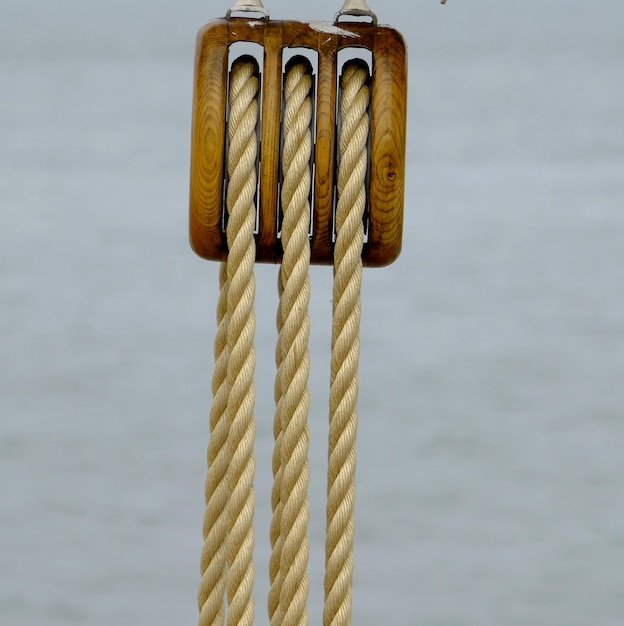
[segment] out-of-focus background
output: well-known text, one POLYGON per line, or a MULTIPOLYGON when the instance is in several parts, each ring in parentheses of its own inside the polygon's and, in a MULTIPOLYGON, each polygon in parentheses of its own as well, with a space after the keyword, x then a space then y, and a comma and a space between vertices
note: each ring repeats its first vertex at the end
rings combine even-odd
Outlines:
MULTIPOLYGON (((354 623, 443 626, 619 626, 624 618, 624 121, 624 4, 618 0, 522 0, 517 2, 369 0, 382 22, 400 27, 409 45, 410 73, 408 184, 403 255, 395 265, 364 274, 354 623)), ((0 622, 14 626, 195 624, 218 267, 195 257, 187 244, 188 178, 193 59, 196 32, 208 19, 225 15, 229 1, 103 0, 99 2, 2 0, 0 37, 0 622)), ((312 623, 321 623, 331 271, 313 269, 311 599, 312 623)), ((276 267, 257 270, 258 359, 257 508, 257 623, 267 623, 266 616, 276 267)), ((265 0, 275 19, 332 20, 342 0, 265 0)))

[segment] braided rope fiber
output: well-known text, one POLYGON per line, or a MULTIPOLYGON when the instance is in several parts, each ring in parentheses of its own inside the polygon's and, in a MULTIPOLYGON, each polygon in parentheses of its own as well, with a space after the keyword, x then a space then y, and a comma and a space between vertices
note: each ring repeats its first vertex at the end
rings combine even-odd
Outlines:
POLYGON ((255 248, 254 232, 256 215, 255 200, 257 180, 256 168, 257 154, 258 98, 259 85, 256 62, 244 57, 234 61, 231 72, 228 165, 229 182, 226 201, 229 217, 226 231, 229 254, 227 264, 227 316, 227 349, 228 353, 227 380, 228 393, 227 406, 229 430, 227 443, 231 460, 228 475, 228 482, 231 494, 227 509, 230 525, 227 547, 228 578, 227 583, 228 610, 227 626, 252 626, 254 617, 253 589, 254 569, 253 559, 254 537, 253 519, 255 499, 253 483, 255 471, 254 445, 255 437, 254 409, 255 393, 253 378, 255 366, 255 316, 254 312, 255 282, 254 274, 255 248))
MULTIPOLYGON (((276 409, 274 418, 273 431, 275 443, 272 459, 273 483, 271 499, 272 515, 270 530, 271 553, 269 565, 270 587, 268 598, 268 612, 271 626, 277 626, 281 621, 281 616, 278 611, 281 588, 280 565, 283 538, 281 534, 281 516, 283 507, 281 501, 282 469, 281 450, 282 434, 281 413, 276 409)), ((281 270, 278 275, 278 289, 279 301, 276 319, 276 325, 278 333, 275 356, 277 371, 282 367, 283 359, 282 341, 283 336, 282 331, 283 326, 282 311, 283 278, 281 270)), ((274 390, 274 396, 276 407, 280 406, 282 394, 280 376, 276 375, 274 390)))
POLYGON ((223 262, 220 267, 220 294, 217 307, 217 330, 214 349, 215 365, 212 382, 213 401, 210 416, 210 439, 208 447, 208 470, 205 487, 206 506, 203 525, 204 543, 201 558, 201 569, 202 577, 198 594, 198 602, 200 611, 199 626, 222 626, 225 622, 225 605, 224 600, 227 576, 226 559, 226 544, 229 526, 229 522, 226 511, 230 493, 226 475, 230 462, 227 443, 229 425, 226 415, 227 397, 227 265, 223 262))
MULTIPOLYGON (((229 90, 227 224, 228 261, 221 266, 211 410, 201 568, 202 578, 198 594, 199 626, 253 626, 254 617, 253 588, 255 436, 254 408, 255 248, 257 138, 259 83, 257 62, 246 56, 233 63, 229 90)), ((309 464, 309 301, 311 156, 312 76, 308 61, 290 62, 284 83, 282 223, 283 261, 279 271, 275 399, 273 474, 269 611, 271 626, 308 626, 308 578, 309 464)), ((352 609, 354 521, 360 306, 362 274, 363 219, 366 203, 367 144, 369 131, 370 76, 367 65, 355 60, 344 65, 341 86, 338 188, 335 246, 331 376, 324 626, 350 626, 352 609)))
POLYGON ((269 601, 269 613, 272 625, 308 626, 307 602, 309 589, 307 569, 309 546, 307 531, 309 516, 308 490, 309 478, 309 439, 308 418, 310 401, 308 384, 310 368, 309 343, 310 327, 309 312, 310 284, 309 280, 310 248, 309 240, 311 173, 310 163, 312 144, 310 128, 312 116, 311 90, 312 86, 311 71, 306 62, 296 62, 287 68, 284 91, 283 162, 282 205, 283 210, 282 241, 284 252, 279 278, 280 304, 278 312, 278 331, 276 393, 276 424, 280 424, 275 446, 280 459, 274 468, 277 483, 274 492, 274 522, 271 535, 274 550, 270 570, 272 586, 269 601))
POLYGON ((356 449, 358 377, 360 338, 362 263, 361 256, 364 238, 363 219, 366 203, 367 142, 370 126, 368 111, 370 96, 368 68, 361 62, 353 61, 345 64, 341 78, 342 95, 341 106, 340 158, 338 176, 338 202, 336 212, 336 238, 334 256, 334 274, 328 479, 324 626, 346 626, 351 624, 352 601, 356 449))

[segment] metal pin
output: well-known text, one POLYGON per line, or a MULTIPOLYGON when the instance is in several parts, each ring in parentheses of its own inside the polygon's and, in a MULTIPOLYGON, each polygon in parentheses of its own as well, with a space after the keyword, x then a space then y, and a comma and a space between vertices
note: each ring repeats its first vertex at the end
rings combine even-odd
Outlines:
POLYGON ((245 12, 255 12, 263 14, 266 19, 270 18, 268 10, 264 7, 261 0, 237 0, 237 2, 228 10, 225 17, 230 19, 232 12, 236 11, 245 12))
POLYGON ((335 23, 338 23, 340 17, 344 15, 351 16, 358 16, 371 17, 373 25, 377 25, 377 16, 369 7, 366 0, 345 0, 342 9, 335 15, 335 23))

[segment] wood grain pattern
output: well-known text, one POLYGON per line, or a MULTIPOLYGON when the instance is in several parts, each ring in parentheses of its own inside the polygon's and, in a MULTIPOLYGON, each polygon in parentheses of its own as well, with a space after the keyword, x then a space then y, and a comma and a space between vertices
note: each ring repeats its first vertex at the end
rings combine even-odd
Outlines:
POLYGON ((337 65, 337 50, 332 40, 319 42, 317 114, 313 216, 313 232, 311 244, 311 263, 320 264, 333 263, 333 227, 335 177, 336 118, 337 81, 336 77, 337 65))
POLYGON ((337 71, 338 51, 347 48, 363 48, 372 51, 373 64, 371 118, 371 149, 369 203, 369 234, 362 256, 366 266, 384 266, 395 260, 400 253, 402 237, 405 171, 407 77, 405 44, 400 34, 392 28, 361 23, 320 24, 289 21, 268 21, 233 18, 213 20, 199 31, 196 49, 191 160, 190 203, 190 238, 193 249, 202 257, 213 260, 224 260, 228 253, 222 226, 224 207, 223 189, 227 84, 229 46, 239 40, 264 45, 264 60, 262 94, 262 127, 260 161, 260 216, 257 240, 257 262, 280 263, 283 252, 277 231, 282 75, 283 48, 308 48, 318 52, 318 77, 316 109, 315 166, 311 250, 311 263, 332 265, 333 261, 333 221, 335 186, 337 71))
POLYGON ((280 149, 280 133, 282 98, 282 22, 270 22, 265 25, 264 40, 264 75, 262 91, 262 132, 260 186, 260 209, 259 232, 257 242, 257 260, 274 263, 279 263, 283 253, 281 245, 277 240, 278 184, 280 177, 279 157, 280 149))

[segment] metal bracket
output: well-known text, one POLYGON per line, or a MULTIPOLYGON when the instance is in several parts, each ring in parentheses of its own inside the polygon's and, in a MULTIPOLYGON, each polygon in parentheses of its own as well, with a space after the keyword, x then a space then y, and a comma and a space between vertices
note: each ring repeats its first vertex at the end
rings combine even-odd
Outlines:
POLYGON ((248 12, 262 13, 265 19, 269 19, 270 17, 269 11, 264 7, 261 0, 238 0, 227 12, 225 17, 229 19, 233 11, 248 12))
POLYGON ((344 5, 340 11, 335 15, 335 23, 338 23, 341 16, 345 15, 352 16, 358 16, 371 17, 373 25, 377 25, 378 21, 376 15, 369 7, 366 0, 345 0, 344 5))

